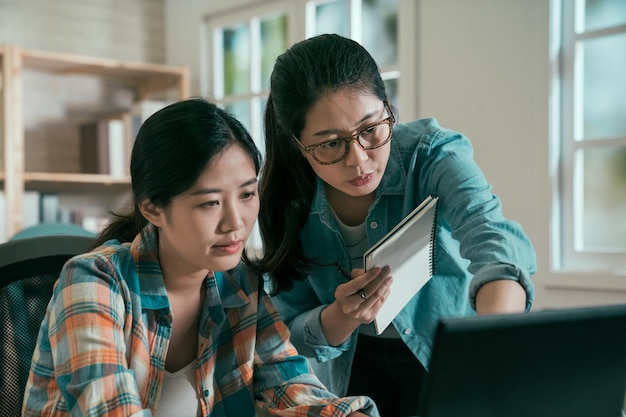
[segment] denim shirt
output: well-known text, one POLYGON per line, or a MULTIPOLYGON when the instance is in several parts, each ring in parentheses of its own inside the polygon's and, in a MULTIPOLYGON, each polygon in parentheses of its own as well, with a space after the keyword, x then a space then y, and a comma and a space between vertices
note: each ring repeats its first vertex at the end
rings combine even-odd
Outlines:
MULTIPOLYGON (((438 319, 446 316, 459 316, 475 314, 475 299, 480 286, 494 280, 505 279, 518 281, 527 293, 526 310, 530 309, 534 295, 534 286, 531 278, 536 270, 536 258, 533 246, 518 223, 507 219, 502 214, 501 203, 474 160, 472 147, 468 139, 462 134, 440 127, 435 119, 422 119, 394 127, 389 161, 366 220, 367 236, 370 246, 382 237, 429 194, 439 196, 435 249, 435 274, 394 319, 393 324, 402 339, 427 370, 438 319)), ((274 303, 291 332, 291 340, 300 353, 310 358, 311 365, 322 382, 337 395, 346 395, 358 331, 339 346, 329 346, 321 327, 320 312, 335 300, 334 293, 337 286, 345 281, 352 268, 351 261, 325 195, 323 184, 319 178, 307 222, 300 236, 306 256, 316 260, 303 281, 295 281, 293 289, 273 297, 274 303)))

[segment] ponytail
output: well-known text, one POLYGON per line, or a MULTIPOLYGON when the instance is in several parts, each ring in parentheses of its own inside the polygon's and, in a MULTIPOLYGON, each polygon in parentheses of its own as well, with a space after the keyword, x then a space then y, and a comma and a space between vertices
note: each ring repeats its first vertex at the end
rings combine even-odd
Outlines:
POLYGON ((136 205, 134 211, 126 214, 111 213, 114 218, 112 222, 102 230, 96 239, 94 245, 96 247, 101 245, 108 240, 115 239, 122 243, 133 241, 137 234, 139 234, 148 223, 141 213, 136 205))

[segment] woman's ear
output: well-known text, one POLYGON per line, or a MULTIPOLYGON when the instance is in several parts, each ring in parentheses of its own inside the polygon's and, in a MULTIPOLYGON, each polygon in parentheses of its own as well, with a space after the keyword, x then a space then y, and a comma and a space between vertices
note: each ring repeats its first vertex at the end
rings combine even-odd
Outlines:
POLYGON ((151 223, 157 227, 161 227, 164 211, 160 208, 155 205, 148 199, 144 199, 144 200, 140 202, 138 206, 140 211, 144 217, 151 223))

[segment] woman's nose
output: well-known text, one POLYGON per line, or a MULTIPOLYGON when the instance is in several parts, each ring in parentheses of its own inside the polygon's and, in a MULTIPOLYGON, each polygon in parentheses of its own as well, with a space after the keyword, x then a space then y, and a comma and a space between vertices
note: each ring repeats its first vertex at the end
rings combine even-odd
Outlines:
POLYGON ((221 224, 221 231, 226 232, 240 229, 244 226, 244 222, 240 212, 236 207, 230 207, 225 210, 224 217, 221 224))
POLYGON ((348 154, 346 158, 346 164, 350 166, 354 166, 358 165, 369 158, 366 152, 360 145, 357 138, 355 138, 348 143, 349 150, 348 148, 348 154))

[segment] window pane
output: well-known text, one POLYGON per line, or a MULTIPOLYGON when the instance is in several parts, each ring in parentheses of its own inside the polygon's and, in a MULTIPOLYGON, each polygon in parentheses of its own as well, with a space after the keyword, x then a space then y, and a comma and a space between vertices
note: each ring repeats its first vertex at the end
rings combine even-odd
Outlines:
POLYGON ((578 249, 589 250, 622 250, 626 248, 626 147, 604 147, 584 150, 584 206, 583 219, 584 229, 582 241, 584 247, 578 249))
POLYGON ((315 7, 315 34, 330 33, 335 33, 349 38, 349 27, 348 4, 346 0, 336 0, 338 1, 326 2, 315 7))
POLYGON ((269 79, 277 57, 281 53, 287 49, 287 15, 282 15, 267 19, 261 21, 261 89, 269 89, 269 79))
POLYGON ((224 29, 223 35, 224 57, 224 94, 226 95, 246 93, 250 91, 250 30, 248 24, 244 24, 234 28, 224 29))
POLYGON ((398 59, 397 54, 397 34, 398 0, 362 0, 362 29, 363 27, 362 40, 363 46, 370 52, 381 67, 397 64, 398 59))
POLYGON ((229 103, 224 106, 225 110, 232 114, 236 118, 240 121, 249 132, 251 132, 251 124, 250 105, 249 101, 236 101, 238 102, 229 103))
POLYGON ((267 96, 257 96, 251 100, 250 105, 252 122, 251 120, 251 128, 249 132, 262 155, 265 156, 265 147, 264 138, 263 119, 264 111, 267 101, 267 96))
POLYGON ((584 139, 622 136, 626 136, 626 33, 597 39, 588 40, 584 42, 584 95, 583 99, 584 115, 584 139))
POLYGON ((396 109, 398 109, 398 79, 396 78, 384 80, 385 85, 387 94, 391 105, 396 109))
POLYGON ((626 24, 626 0, 587 0, 585 6, 585 30, 591 30, 602 29, 613 26, 626 24))

